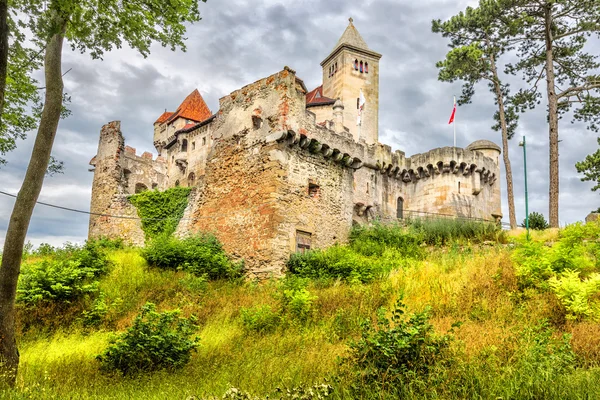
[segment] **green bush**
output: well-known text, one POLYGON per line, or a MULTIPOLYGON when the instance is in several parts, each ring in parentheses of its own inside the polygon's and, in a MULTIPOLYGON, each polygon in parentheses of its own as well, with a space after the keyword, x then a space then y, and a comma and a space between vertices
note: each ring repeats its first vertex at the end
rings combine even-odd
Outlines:
MULTIPOLYGON (((549 228, 549 224, 546 220, 542 213, 533 212, 529 214, 529 228, 535 230, 544 230, 549 228)), ((526 227, 526 220, 523 220, 522 225, 522 227, 526 227)))
POLYGON ((360 382, 369 386, 382 387, 390 385, 395 386, 401 386, 418 377, 426 377, 432 368, 445 360, 447 356, 446 352, 452 338, 449 334, 439 335, 435 334, 433 327, 429 322, 429 311, 411 314, 406 317, 404 313, 404 306, 399 299, 394 309, 390 319, 384 317, 384 311, 380 312, 379 319, 375 327, 368 321, 363 322, 361 338, 357 341, 350 343, 350 356, 345 360, 354 372, 356 382, 360 382))
POLYGON ((280 282, 276 295, 280 303, 282 313, 289 316, 293 322, 305 323, 311 319, 315 310, 313 302, 318 298, 311 294, 308 289, 308 279, 299 278, 294 276, 288 276, 280 282))
POLYGON ((270 333, 276 330, 280 322, 280 317, 278 313, 272 310, 271 306, 266 305, 249 308, 242 308, 240 312, 241 318, 243 325, 246 330, 261 333, 270 333))
POLYGON ((148 239, 156 238, 162 235, 169 236, 174 233, 183 215, 188 203, 188 197, 192 188, 174 187, 164 191, 152 190, 129 196, 128 199, 136 208, 139 216, 142 220, 142 228, 145 234, 148 239))
POLYGON ((67 302, 77 299, 83 295, 96 292, 98 288, 97 278, 106 273, 111 263, 103 249, 93 241, 87 243, 82 247, 68 245, 59 251, 55 251, 54 257, 30 264, 24 265, 20 276, 17 291, 17 301, 27 304, 34 304, 40 301, 60 301, 67 302))
POLYGON ((210 280, 226 278, 230 279, 240 277, 243 271, 243 264, 232 262, 225 253, 219 241, 212 235, 201 235, 191 236, 183 239, 179 239, 163 235, 151 241, 143 250, 142 255, 150 266, 166 269, 184 270, 199 276, 205 276, 210 280))
POLYGON ((512 256, 515 266, 516 274, 521 288, 534 287, 545 290, 549 289, 548 280, 567 271, 577 271, 584 278, 592 273, 600 271, 600 243, 597 238, 600 237, 600 224, 596 223, 585 224, 577 223, 566 227, 559 232, 559 240, 554 243, 547 244, 531 240, 522 239, 517 241, 517 246, 512 256))
POLYGON ((585 318, 600 319, 600 273, 591 274, 588 279, 581 279, 580 272, 570 270, 566 270, 559 276, 554 276, 549 279, 549 285, 551 289, 568 312, 568 316, 572 319, 585 318))
POLYGON ((315 250, 302 253, 298 253, 292 254, 287 264, 288 269, 290 273, 302 277, 316 279, 331 278, 352 281, 369 282, 382 273, 381 268, 377 261, 354 251, 350 247, 337 245, 323 250, 315 250))
POLYGON ((182 318, 179 310, 169 311, 158 313, 154 304, 146 303, 142 308, 131 327, 124 333, 111 339, 108 348, 100 355, 96 357, 101 364, 101 369, 108 371, 119 371, 125 375, 128 375, 162 369, 173 369, 182 367, 190 361, 191 353, 199 346, 199 338, 190 336, 197 330, 196 317, 182 318))

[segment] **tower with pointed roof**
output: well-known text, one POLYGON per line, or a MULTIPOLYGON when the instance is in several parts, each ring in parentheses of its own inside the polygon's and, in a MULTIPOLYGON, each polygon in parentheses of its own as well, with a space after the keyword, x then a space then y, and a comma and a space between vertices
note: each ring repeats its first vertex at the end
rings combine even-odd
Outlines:
POLYGON ((323 96, 333 99, 340 99, 344 106, 344 124, 350 131, 356 141, 364 140, 368 144, 378 143, 379 78, 379 61, 382 55, 370 49, 354 25, 351 17, 348 26, 331 53, 327 56, 321 64, 323 71, 323 96), (365 100, 359 126, 357 119, 358 115, 361 89, 365 100))

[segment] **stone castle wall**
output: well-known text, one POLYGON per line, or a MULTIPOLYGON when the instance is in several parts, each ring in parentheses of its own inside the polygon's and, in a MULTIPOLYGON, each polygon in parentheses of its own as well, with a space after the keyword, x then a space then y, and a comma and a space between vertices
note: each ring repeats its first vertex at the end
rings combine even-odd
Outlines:
POLYGON ((90 164, 94 167, 94 178, 92 187, 91 210, 94 214, 90 216, 89 238, 109 237, 113 238, 118 237, 133 245, 142 245, 144 241, 144 235, 136 208, 127 200, 128 196, 137 192, 153 188, 162 188, 166 185, 165 162, 161 159, 153 160, 151 153, 144 153, 140 156, 135 155, 135 149, 125 146, 119 121, 114 121, 102 126, 97 154, 90 164))
MULTIPOLYGON (((357 141, 344 125, 344 111, 341 103, 324 127, 316 123, 316 115, 305 107, 306 88, 291 69, 286 68, 278 73, 246 86, 220 99, 220 109, 215 118, 196 131, 182 132, 173 138, 163 161, 146 156, 138 157, 125 150, 117 122, 103 127, 97 158, 92 199, 92 211, 118 215, 135 215, 126 198, 139 183, 162 189, 174 186, 175 182, 196 188, 176 233, 181 236, 198 231, 215 233, 230 254, 243 259, 252 273, 262 277, 281 274, 289 255, 296 250, 300 236, 309 241, 311 248, 319 248, 345 241, 353 223, 366 223, 375 219, 392 220, 398 216, 399 198, 403 217, 413 210, 493 220, 500 212, 499 169, 496 150, 483 147, 481 151, 453 148, 436 149, 407 158, 404 153, 378 143, 370 145, 364 140, 357 141), (211 139, 205 146, 197 145, 203 136, 211 139), (183 139, 187 140, 187 149, 183 153, 181 147, 183 139), (196 176, 192 183, 189 178, 190 172, 196 176)), ((133 243, 143 242, 139 221, 91 218, 90 235, 124 236, 133 243)))

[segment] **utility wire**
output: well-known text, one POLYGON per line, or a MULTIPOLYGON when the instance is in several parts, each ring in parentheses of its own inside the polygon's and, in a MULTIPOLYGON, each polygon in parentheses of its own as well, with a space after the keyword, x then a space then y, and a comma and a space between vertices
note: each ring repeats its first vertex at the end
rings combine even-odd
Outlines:
MULTIPOLYGON (((40 201, 36 201, 36 203, 44 206, 82 214, 107 217, 121 219, 125 219, 145 221, 166 221, 175 219, 177 218, 142 218, 130 216, 122 216, 102 213, 98 213, 82 210, 61 206, 40 201)), ((408 214, 414 213, 415 214, 421 214, 468 220, 474 220, 482 222, 492 222, 481 218, 456 216, 449 214, 437 213, 405 209, 404 212, 408 214)), ((184 218, 178 219, 181 221, 189 221, 204 218, 215 218, 218 216, 224 217, 222 216, 234 215, 234 213, 228 214, 221 214, 213 216, 200 216, 192 219, 184 218)), ((0 194, 17 199, 16 195, 2 191, 0 191, 0 194)), ((508 225, 510 224, 502 222, 502 225, 508 225)))

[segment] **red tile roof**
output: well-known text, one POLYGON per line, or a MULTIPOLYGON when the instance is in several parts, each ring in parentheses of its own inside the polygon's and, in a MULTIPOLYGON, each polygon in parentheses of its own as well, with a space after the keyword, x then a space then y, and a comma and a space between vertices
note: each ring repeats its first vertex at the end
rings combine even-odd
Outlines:
POLYGON ((168 120, 168 118, 174 113, 165 111, 155 122, 154 124, 158 124, 157 123, 161 124, 168 120))
POLYGON ((197 122, 201 122, 211 117, 212 114, 198 90, 196 89, 189 95, 185 99, 174 113, 168 118, 167 122, 169 123, 180 117, 197 122))
POLYGON ((322 85, 309 92, 306 96, 306 103, 307 107, 314 106, 323 105, 327 105, 335 103, 335 100, 327 97, 323 96, 323 87, 322 85))

